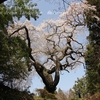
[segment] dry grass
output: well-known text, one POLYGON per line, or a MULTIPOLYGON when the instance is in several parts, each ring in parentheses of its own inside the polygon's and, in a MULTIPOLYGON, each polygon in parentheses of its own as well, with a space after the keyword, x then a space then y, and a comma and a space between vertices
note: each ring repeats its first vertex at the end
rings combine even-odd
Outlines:
POLYGON ((82 99, 85 100, 100 100, 100 93, 97 93, 93 95, 88 97, 89 98, 82 99))

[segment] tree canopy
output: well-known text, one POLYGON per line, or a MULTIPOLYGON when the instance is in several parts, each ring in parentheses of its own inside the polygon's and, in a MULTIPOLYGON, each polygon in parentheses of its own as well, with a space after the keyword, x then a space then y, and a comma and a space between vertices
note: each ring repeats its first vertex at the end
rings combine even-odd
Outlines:
MULTIPOLYGON (((28 0, 25 1, 21 0, 17 0, 11 1, 13 0, 5 2, 5 4, 0 4, 0 55, 0 82, 6 83, 4 82, 10 83, 14 82, 17 79, 25 79, 25 77, 27 77, 29 72, 28 71, 30 59, 29 61, 29 54, 27 52, 31 51, 30 50, 26 44, 24 39, 23 41, 19 36, 11 37, 9 36, 8 31, 8 27, 10 27, 14 22, 15 17, 16 17, 18 21, 22 16, 24 16, 28 19, 30 19, 30 17, 34 18, 36 20, 40 14, 39 10, 36 7, 35 9, 36 4, 34 4, 28 0), (24 9, 20 11, 20 9, 24 9)), ((11 87, 11 84, 10 85, 11 87)))
POLYGON ((100 49, 100 5, 99 7, 100 3, 100 0, 92 1, 94 0, 89 1, 91 0, 87 0, 89 4, 90 4, 95 7, 96 10, 94 11, 90 11, 86 14, 87 20, 87 25, 89 29, 90 34, 89 34, 88 38, 89 42, 89 45, 87 47, 87 51, 85 55, 87 56, 85 56, 86 66, 86 72, 88 84, 88 89, 89 93, 93 94, 99 91, 100 93, 100 53, 99 55, 100 49))
POLYGON ((82 98, 87 97, 88 92, 87 89, 87 82, 86 77, 82 77, 81 79, 77 79, 77 81, 75 81, 75 85, 73 86, 73 90, 75 94, 75 97, 78 98, 82 98))

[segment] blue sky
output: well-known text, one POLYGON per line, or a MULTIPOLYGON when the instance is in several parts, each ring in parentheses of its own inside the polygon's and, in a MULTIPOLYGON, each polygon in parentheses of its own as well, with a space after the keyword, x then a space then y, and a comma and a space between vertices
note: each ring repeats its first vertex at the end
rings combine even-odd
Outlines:
MULTIPOLYGON (((76 70, 71 70, 70 73, 63 71, 65 72, 61 72, 60 82, 59 83, 57 87, 57 89, 60 88, 65 91, 67 91, 71 88, 72 88, 74 84, 77 79, 77 78, 81 78, 85 73, 85 71, 83 67, 84 66, 81 66, 75 69, 76 70)), ((57 9, 58 5, 51 3, 45 2, 45 0, 34 0, 34 2, 35 2, 39 5, 36 7, 40 9, 39 10, 43 13, 42 14, 39 18, 39 19, 36 20, 38 21, 34 21, 32 18, 31 21, 33 24, 34 25, 38 25, 44 20, 54 18, 52 19, 57 19, 59 17, 59 13, 61 13, 59 10, 58 13, 54 14, 55 12, 54 8, 55 9, 57 9)), ((34 77, 33 75, 33 82, 31 88, 31 92, 32 92, 37 88, 43 88, 44 86, 44 85, 41 80, 41 78, 40 78, 35 75, 34 77)))
POLYGON ((38 5, 37 8, 39 8, 39 9, 42 14, 39 18, 39 20, 38 18, 35 22, 33 19, 31 20, 34 25, 38 25, 45 20, 53 18, 53 19, 57 19, 59 15, 60 12, 55 14, 54 15, 55 11, 55 8, 56 10, 58 6, 55 4, 47 2, 44 1, 46 0, 39 0, 34 0, 34 3, 36 1, 37 5, 38 5))

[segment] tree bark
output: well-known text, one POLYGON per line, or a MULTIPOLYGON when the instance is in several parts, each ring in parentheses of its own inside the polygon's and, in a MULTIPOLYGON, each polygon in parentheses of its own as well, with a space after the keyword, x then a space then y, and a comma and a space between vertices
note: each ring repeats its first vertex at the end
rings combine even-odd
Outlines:
POLYGON ((60 79, 59 70, 56 70, 55 73, 55 77, 53 81, 52 75, 48 73, 48 70, 43 67, 43 66, 38 63, 34 63, 33 66, 35 67, 36 71, 41 78, 43 82, 45 85, 45 89, 50 93, 54 93, 56 89, 57 84, 58 84, 60 79))

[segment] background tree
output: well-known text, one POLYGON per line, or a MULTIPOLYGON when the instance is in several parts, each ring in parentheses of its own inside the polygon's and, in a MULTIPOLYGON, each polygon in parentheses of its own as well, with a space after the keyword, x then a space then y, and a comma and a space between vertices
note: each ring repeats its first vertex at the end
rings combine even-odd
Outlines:
POLYGON ((73 90, 75 94, 75 97, 78 98, 82 98, 86 97, 88 92, 87 91, 87 82, 86 77, 84 77, 80 79, 76 79, 78 80, 76 81, 74 87, 73 85, 73 90))
POLYGON ((90 5, 95 6, 96 11, 91 11, 90 9, 90 11, 86 13, 87 21, 87 25, 89 29, 89 37, 88 35, 89 45, 87 46, 87 50, 85 58, 86 66, 86 71, 88 86, 87 84, 88 88, 88 92, 92 94, 96 93, 96 92, 100 91, 100 52, 99 54, 100 50, 100 5, 99 7, 100 3, 100 0, 94 0, 96 1, 91 0, 87 0, 89 4, 92 4, 90 5))
MULTIPOLYGON (((5 6, 4 4, 0 4, 0 55, 0 82, 6 83, 5 82, 9 83, 9 82, 11 83, 17 79, 25 79, 26 76, 27 78, 28 73, 29 59, 29 54, 25 52, 29 52, 30 50, 26 44, 24 39, 23 41, 19 36, 15 37, 9 37, 8 30, 7 32, 8 27, 12 25, 16 16, 17 19, 19 19, 23 16, 24 16, 29 19, 30 19, 30 17, 34 18, 35 20, 37 19, 39 14, 40 14, 38 9, 34 8, 37 5, 35 4, 34 4, 28 0, 16 0, 12 1, 6 2, 5 6), (24 9, 20 11, 22 12, 18 12, 23 8, 25 8, 24 9)), ((10 85, 11 87, 11 84, 10 85)))

